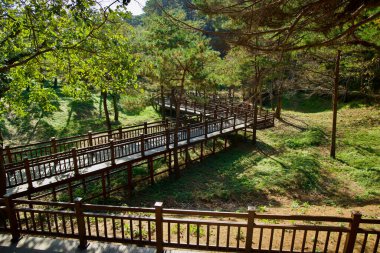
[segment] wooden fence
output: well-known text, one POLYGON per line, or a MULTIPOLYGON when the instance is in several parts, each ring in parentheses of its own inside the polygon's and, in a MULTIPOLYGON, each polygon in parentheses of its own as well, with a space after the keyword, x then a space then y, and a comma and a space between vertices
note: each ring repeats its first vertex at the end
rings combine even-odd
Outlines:
POLYGON ((190 210, 169 209, 163 208, 163 203, 157 202, 153 208, 140 208, 85 204, 79 197, 72 203, 49 202, 13 199, 7 196, 1 200, 7 205, 0 210, 8 217, 0 221, 0 230, 7 233, 11 233, 14 241, 18 240, 22 234, 74 238, 79 240, 79 247, 86 248, 88 240, 109 242, 130 243, 140 245, 151 245, 156 247, 158 252, 162 252, 164 247, 218 251, 273 252, 378 252, 380 233, 379 227, 380 219, 365 219, 360 213, 354 212, 351 217, 314 216, 300 215, 281 215, 258 213, 250 206, 247 213, 218 212, 190 210))

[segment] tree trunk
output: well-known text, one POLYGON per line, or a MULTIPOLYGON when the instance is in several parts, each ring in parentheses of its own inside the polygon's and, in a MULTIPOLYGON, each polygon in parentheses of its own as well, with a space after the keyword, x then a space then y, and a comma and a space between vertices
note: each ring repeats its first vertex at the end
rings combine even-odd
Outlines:
POLYGON ((3 157, 3 153, 4 141, 1 129, 0 130, 0 197, 3 197, 6 193, 6 175, 4 163, 3 157))
POLYGON ((102 118, 103 102, 103 96, 101 92, 99 103, 99 118, 102 118))
POLYGON ((54 89, 58 89, 58 81, 56 76, 54 79, 54 89))
POLYGON ((258 105, 256 95, 254 98, 253 109, 254 107, 254 116, 252 129, 253 131, 252 142, 255 146, 257 142, 257 125, 258 109, 258 105))
POLYGON ((339 92, 338 90, 339 82, 339 72, 340 56, 341 52, 342 51, 338 50, 336 59, 335 68, 334 75, 335 73, 333 92, 332 100, 333 106, 333 114, 332 133, 331 148, 330 152, 330 156, 335 159, 336 157, 336 138, 337 110, 339 92))
POLYGON ((278 88, 277 91, 277 98, 276 113, 275 111, 276 118, 280 119, 281 118, 282 106, 282 83, 281 83, 278 88))
POLYGON ((272 82, 271 84, 270 99, 271 107, 273 112, 275 110, 274 99, 274 86, 272 82))
POLYGON ((120 98, 118 94, 113 94, 112 97, 113 101, 114 115, 114 121, 117 122, 119 121, 119 109, 118 105, 119 101, 120 98))
POLYGON ((182 76, 180 89, 178 97, 175 97, 176 120, 175 128, 174 141, 174 148, 173 152, 174 158, 174 163, 175 177, 178 178, 180 177, 179 165, 178 156, 178 135, 180 120, 180 109, 182 98, 183 93, 184 85, 186 74, 186 70, 183 71, 183 76, 182 76))
POLYGON ((107 129, 110 133, 112 130, 112 129, 110 117, 107 104, 107 94, 108 96, 107 92, 101 92, 103 103, 103 108, 106 119, 106 123, 107 129))
POLYGON ((164 91, 164 87, 165 86, 161 85, 161 112, 163 120, 164 120, 166 119, 165 110, 166 112, 165 107, 165 102, 164 91))

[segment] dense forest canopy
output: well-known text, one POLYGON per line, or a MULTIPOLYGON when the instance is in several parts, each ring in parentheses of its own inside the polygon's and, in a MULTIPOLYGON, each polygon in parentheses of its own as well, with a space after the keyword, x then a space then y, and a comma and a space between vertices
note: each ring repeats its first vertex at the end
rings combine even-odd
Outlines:
MULTIPOLYGON (((116 122, 120 95, 127 94, 134 90, 169 90, 175 87, 209 93, 230 87, 242 87, 242 97, 262 104, 264 99, 270 99, 273 109, 276 105, 280 117, 281 95, 288 90, 306 90, 330 94, 333 77, 336 50, 341 50, 342 54, 339 86, 346 96, 353 90, 369 95, 377 94, 379 90, 380 9, 378 1, 327 0, 289 1, 224 1, 148 0, 144 9, 146 13, 135 18, 125 9, 129 1, 95 1, 91 0, 71 1, 7 1, 1 1, 0 48, 0 110, 2 119, 27 116, 43 117, 56 110, 55 103, 60 92, 79 101, 100 93, 103 101, 112 98, 116 122)), ((112 128, 106 101, 104 107, 107 128, 112 128)))

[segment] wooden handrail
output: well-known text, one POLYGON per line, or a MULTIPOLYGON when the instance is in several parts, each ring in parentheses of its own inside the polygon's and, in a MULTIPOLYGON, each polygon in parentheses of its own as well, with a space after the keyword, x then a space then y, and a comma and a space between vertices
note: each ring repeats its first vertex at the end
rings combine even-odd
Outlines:
POLYGON ((248 213, 242 213, 173 209, 166 209, 161 202, 157 202, 153 208, 98 205, 85 204, 82 199, 76 199, 74 203, 68 203, 25 200, 15 200, 7 196, 5 200, 5 208, 11 227, 1 230, 12 234, 13 241, 17 241, 22 234, 38 234, 46 236, 69 237, 78 239, 80 248, 86 248, 88 239, 102 241, 106 238, 110 242, 131 242, 143 245, 155 245, 158 252, 162 252, 164 247, 198 249, 206 249, 216 251, 287 251, 283 242, 287 240, 292 240, 290 251, 297 252, 304 251, 307 235, 314 236, 312 253, 317 251, 316 242, 327 251, 351 253, 356 246, 363 252, 376 252, 379 246, 379 240, 365 240, 370 235, 375 235, 379 238, 380 230, 372 228, 361 228, 361 224, 380 224, 380 219, 363 219, 355 213, 350 217, 297 215, 271 214, 257 213, 253 207, 248 208, 248 213), (284 223, 284 219, 289 220, 296 219, 304 224, 292 224, 284 223), (256 221, 262 219, 271 219, 272 223, 261 223, 256 221), (38 220, 38 226, 33 225, 35 217, 45 217, 38 220), (356 235, 364 233, 364 241, 356 235), (75 219, 75 222, 64 222, 65 219, 75 219), (263 230, 270 232, 270 237, 264 235, 263 230), (104 228, 103 232, 98 231, 100 226, 104 228), (342 226, 342 222, 348 223, 348 226, 342 226), (339 243, 328 243, 335 240, 339 243), (319 224, 312 224, 317 220, 319 224), (221 243, 222 237, 225 242, 221 243), (273 240, 277 241, 275 246, 273 240), (28 205, 33 207, 23 207, 28 205), (324 231, 324 236, 320 235, 324 231))

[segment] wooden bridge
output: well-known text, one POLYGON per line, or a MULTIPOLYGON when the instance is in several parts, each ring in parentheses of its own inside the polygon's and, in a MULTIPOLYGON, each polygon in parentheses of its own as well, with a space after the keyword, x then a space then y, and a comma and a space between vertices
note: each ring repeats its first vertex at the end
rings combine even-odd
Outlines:
MULTIPOLYGON (((155 246, 158 252, 163 252, 164 247, 190 249, 241 252, 378 252, 380 235, 380 220, 364 218, 360 213, 353 213, 351 217, 316 216, 296 215, 271 215, 258 213, 251 207, 244 213, 167 209, 160 203, 156 203, 154 208, 129 207, 85 204, 82 199, 73 197, 73 188, 82 185, 84 189, 90 180, 100 180, 102 184, 102 194, 105 199, 111 191, 118 190, 107 188, 109 176, 127 170, 128 183, 127 187, 130 195, 137 180, 133 181, 132 166, 146 161, 150 174, 137 181, 147 180, 153 183, 155 176, 172 171, 172 153, 200 145, 200 160, 204 155, 204 144, 208 141, 213 141, 213 151, 215 151, 215 140, 235 132, 266 128, 274 126, 274 118, 272 113, 261 109, 255 117, 252 105, 230 101, 214 101, 206 106, 185 100, 179 110, 184 114, 193 116, 180 120, 179 127, 169 121, 146 123, 135 126, 122 128, 109 132, 89 133, 84 135, 61 139, 55 139, 45 142, 16 147, 7 147, 0 152, 5 167, 3 180, 6 184, 7 193, 0 201, 0 232, 11 233, 15 242, 24 234, 60 237, 77 239, 80 248, 86 248, 88 240, 128 243, 155 246), (168 170, 154 172, 153 165, 154 159, 161 156, 167 158, 168 170), (57 202, 57 191, 68 191, 69 202, 57 202), (51 195, 53 201, 45 201, 51 195)), ((174 110, 172 101, 165 99, 163 103, 156 100, 157 105, 169 110, 174 110)))
MULTIPOLYGON (((16 147, 6 147, 1 156, 4 161, 7 193, 17 197, 47 189, 88 177, 133 164, 142 160, 147 160, 159 155, 170 153, 176 148, 181 149, 241 130, 247 131, 254 123, 254 118, 252 107, 232 104, 228 106, 217 104, 202 106, 195 103, 189 104, 186 99, 184 105, 180 108, 183 113, 198 115, 189 121, 181 120, 180 127, 176 128, 170 121, 147 123, 137 126, 121 128, 111 132, 94 133, 90 132, 86 135, 72 137, 58 140, 53 137, 50 141, 16 147), (174 143, 176 134, 179 143, 174 143)), ((260 129, 274 126, 274 119, 273 114, 267 111, 261 110, 256 122, 256 127, 260 129)), ((167 99, 164 107, 168 109, 173 109, 167 99)))

